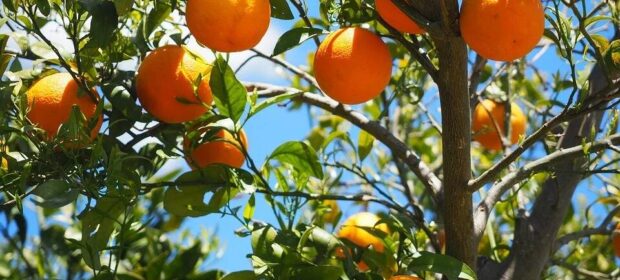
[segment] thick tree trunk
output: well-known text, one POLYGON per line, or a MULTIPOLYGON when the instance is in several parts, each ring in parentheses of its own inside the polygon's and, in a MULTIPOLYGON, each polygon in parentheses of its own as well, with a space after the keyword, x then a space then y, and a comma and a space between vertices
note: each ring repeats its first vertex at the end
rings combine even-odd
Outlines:
MULTIPOLYGON (((515 238, 512 253, 507 263, 503 278, 518 279, 539 279, 548 261, 559 230, 571 204, 571 199, 578 184, 582 179, 582 175, 578 172, 571 172, 571 170, 582 170, 587 162, 583 156, 572 161, 563 162, 556 167, 559 172, 555 172, 554 176, 545 182, 542 192, 535 201, 530 216, 522 218, 515 232, 515 238)), ((571 121, 559 143, 559 148, 563 149, 581 145, 583 140, 592 141, 592 136, 596 135, 599 130, 603 115, 603 111, 596 111, 571 121), (594 134, 591 129, 595 129, 594 134)), ((596 66, 593 70, 590 77, 591 86, 589 94, 599 92, 607 87, 608 83, 600 66, 596 66)))
POLYGON ((473 219, 472 193, 466 189, 471 176, 471 159, 470 152, 471 130, 467 75, 467 49, 461 38, 455 36, 436 41, 436 45, 440 62, 438 87, 440 92, 443 133, 442 137, 444 166, 443 170, 444 182, 444 195, 443 212, 446 236, 446 250, 447 254, 457 258, 475 269, 476 250, 473 238, 474 234, 473 219))

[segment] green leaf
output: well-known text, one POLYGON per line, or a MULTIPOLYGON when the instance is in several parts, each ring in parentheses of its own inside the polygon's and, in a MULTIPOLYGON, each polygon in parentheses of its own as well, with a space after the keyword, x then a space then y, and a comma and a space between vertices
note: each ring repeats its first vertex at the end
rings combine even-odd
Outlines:
POLYGON ((238 272, 233 272, 228 274, 224 276, 221 280, 252 280, 257 279, 254 272, 252 271, 236 271, 238 272))
POLYGON ((270 0, 271 8, 271 16, 275 18, 287 20, 293 19, 294 17, 286 0, 270 0))
POLYGON ((361 130, 358 137, 358 152, 360 159, 360 161, 362 161, 368 156, 371 151, 372 150, 375 138, 370 134, 364 130, 361 130))
POLYGON ((295 270, 294 275, 294 279, 299 280, 313 280, 317 279, 326 280, 335 280, 340 279, 340 277, 344 272, 342 266, 326 265, 322 265, 318 266, 311 266, 299 268, 295 270))
POLYGON ((118 15, 121 16, 123 16, 130 12, 132 7, 134 3, 134 0, 114 0, 114 4, 118 15))
POLYGON ((146 52, 149 48, 148 40, 150 36, 156 28, 160 26, 163 21, 169 16, 172 11, 172 6, 166 1, 154 1, 155 5, 153 9, 142 20, 139 25, 137 32, 135 36, 135 42, 138 47, 142 52, 146 52))
POLYGON ((316 152, 313 148, 304 142, 294 141, 286 142, 276 148, 268 158, 268 160, 274 159, 284 163, 289 164, 299 172, 321 179, 323 178, 323 171, 316 152))
POLYGON ((234 187, 233 174, 232 170, 227 167, 218 165, 211 165, 204 169, 188 172, 180 176, 176 181, 178 187, 169 187, 166 191, 164 197, 164 208, 169 212, 175 215, 197 217, 217 212, 222 207, 233 197, 238 193, 238 189, 234 187), (207 204, 204 203, 204 197, 208 192, 212 195, 207 204))
POLYGON ((290 92, 288 93, 282 94, 277 96, 271 97, 260 103, 255 106, 251 107, 249 115, 250 114, 251 116, 255 115, 261 111, 273 105, 296 97, 300 95, 302 93, 300 92, 290 92))
POLYGON ((238 122, 245 109, 247 101, 247 92, 244 86, 237 79, 233 71, 222 56, 218 55, 212 70, 210 78, 210 85, 215 101, 215 103, 220 113, 232 119, 236 123, 238 122))
POLYGON ((421 251, 419 257, 415 257, 408 269, 417 270, 428 271, 445 275, 450 280, 464 279, 473 280, 477 279, 476 274, 469 266, 450 256, 431 253, 429 252, 421 251))
POLYGON ((193 246, 188 249, 182 251, 175 257, 171 263, 167 265, 164 271, 165 275, 165 279, 186 279, 186 276, 195 270, 195 267, 198 261, 202 257, 201 246, 201 242, 196 242, 193 246))
POLYGON ((278 233, 271 225, 267 226, 251 232, 251 244, 254 255, 259 257, 263 259, 277 261, 281 257, 284 250, 279 244, 275 243, 278 233))
POLYGON ((118 218, 124 210, 125 206, 123 200, 111 195, 98 200, 96 206, 81 215, 80 220, 82 224, 82 256, 87 265, 95 269, 99 269, 100 265, 99 256, 99 252, 106 248, 118 218))
POLYGON ((244 220, 247 222, 249 222, 252 218, 254 214, 255 208, 255 196, 253 195, 251 195, 249 200, 244 209, 243 216, 244 220))
POLYGON ((606 20, 612 20, 613 18, 609 16, 605 15, 596 15, 586 18, 583 23, 583 24, 585 28, 589 27, 590 25, 595 23, 599 21, 606 20))
POLYGON ((89 46, 98 47, 104 47, 110 43, 118 24, 118 17, 114 3, 106 1, 103 1, 91 12, 92 16, 90 27, 90 40, 88 44, 89 46))
POLYGON ((303 27, 292 29, 284 33, 278 40, 274 48, 272 56, 278 55, 299 45, 307 40, 317 36, 322 33, 322 29, 303 27))
POLYGON ((45 208, 59 208, 68 204, 76 200, 79 193, 78 189, 72 189, 70 185, 65 180, 60 180, 52 179, 36 187, 36 188, 32 193, 41 199, 33 199, 33 202, 39 206, 45 208))

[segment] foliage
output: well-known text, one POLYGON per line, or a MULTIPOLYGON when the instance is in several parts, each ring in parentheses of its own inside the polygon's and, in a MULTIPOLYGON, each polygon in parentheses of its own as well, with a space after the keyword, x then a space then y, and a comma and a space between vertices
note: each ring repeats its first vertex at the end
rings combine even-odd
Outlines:
MULTIPOLYGON (((454 256, 449 234, 446 251, 438 238, 439 232, 454 225, 446 224, 435 182, 443 180, 445 157, 441 134, 453 127, 441 121, 440 113, 455 109, 441 107, 435 69, 442 66, 436 42, 441 39, 429 25, 429 33, 415 36, 401 34, 383 25, 370 0, 319 0, 317 17, 308 16, 309 0, 271 0, 272 17, 290 22, 290 29, 283 33, 271 54, 256 50, 253 56, 270 60, 290 73, 287 87, 240 81, 227 54, 216 53, 209 79, 215 102, 214 108, 195 122, 180 124, 159 123, 137 103, 135 77, 138 64, 150 50, 169 44, 187 45, 194 40, 184 24, 185 1, 167 0, 67 0, 2 0, 0 18, 0 157, 7 160, 8 168, 0 168, 0 210, 4 213, 0 228, 4 241, 0 247, 0 278, 127 279, 381 279, 397 274, 415 274, 426 279, 475 279, 480 272, 471 263, 454 256), (391 83, 376 99, 355 107, 343 106, 322 95, 312 76, 311 55, 305 66, 296 66, 284 60, 289 53, 301 57, 299 45, 316 47, 322 35, 341 26, 361 25, 384 36, 394 60, 391 83), (163 164, 185 156, 181 148, 187 129, 207 123, 229 131, 239 140, 239 131, 257 115, 281 106, 291 111, 304 110, 307 104, 312 125, 305 139, 281 143, 260 163, 245 149, 246 165, 240 169, 216 165, 193 171, 166 170, 163 164), (69 72, 80 78, 82 90, 97 89, 104 118, 103 130, 92 143, 82 148, 67 147, 62 136, 47 142, 43 132, 27 119, 27 89, 38 79, 56 72, 69 72), (239 222, 239 241, 251 243, 252 252, 247 252, 253 271, 224 272, 207 266, 218 249, 218 237, 206 230, 194 237, 184 225, 187 219, 214 214, 239 222), (335 237, 340 217, 325 219, 332 209, 321 202, 336 199, 342 208, 380 212, 391 233, 387 234, 367 228, 387 245, 384 253, 377 253, 335 237), (277 223, 269 224, 254 218, 258 205, 267 205, 277 223), (69 38, 70 48, 62 48, 50 40, 51 30, 69 38), (348 246, 343 260, 335 257, 335 249, 348 246), (243 206, 232 206, 232 197, 244 201, 243 206), (364 272, 357 265, 362 260, 371 268, 364 272)), ((481 217, 483 226, 470 236, 484 260, 500 263, 510 259, 519 222, 543 192, 545 183, 567 172, 583 174, 579 188, 559 229, 551 234, 553 250, 543 272, 544 277, 617 277, 620 272, 609 244, 620 203, 618 115, 618 38, 608 39, 620 24, 618 3, 613 1, 545 1, 547 26, 544 39, 531 55, 512 62, 490 62, 472 53, 469 58, 469 94, 472 106, 485 98, 519 104, 528 117, 527 132, 516 147, 505 146, 497 153, 471 143, 471 182, 461 187, 470 189, 472 208, 498 190, 506 177, 511 181, 481 217), (575 153, 557 147, 568 122, 593 111, 603 112, 603 126, 582 134, 575 153), (600 67, 608 94, 600 100, 584 94, 597 87, 589 74, 600 67), (558 158, 585 161, 580 170, 557 170, 558 158)), ((84 126, 76 116, 61 127, 87 134, 94 123, 84 126)))

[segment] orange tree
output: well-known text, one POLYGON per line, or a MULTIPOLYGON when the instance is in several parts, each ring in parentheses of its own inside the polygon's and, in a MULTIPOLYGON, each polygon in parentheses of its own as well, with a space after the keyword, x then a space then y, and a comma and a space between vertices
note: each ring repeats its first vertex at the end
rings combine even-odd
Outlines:
POLYGON ((112 0, 3 0, 0 9, 0 158, 0 210, 4 213, 1 224, 0 277, 11 279, 67 278, 126 279, 467 279, 614 278, 620 273, 614 259, 620 180, 618 118, 620 63, 620 8, 616 1, 512 0, 382 0, 241 0, 112 0), (248 259, 254 270, 228 272, 203 268, 218 243, 217 237, 193 236, 183 230, 177 242, 169 237, 184 227, 185 218, 218 215, 238 222, 240 241, 251 243, 248 259), (252 139, 242 132, 255 116, 278 105, 294 110, 311 108, 312 127, 305 138, 279 144, 259 166, 252 156, 252 139), (237 79, 225 52, 251 49, 251 59, 266 59, 288 72, 288 87, 237 79), (269 16, 291 23, 269 54, 253 48, 267 30, 269 16), (303 43, 318 51, 303 66, 285 60, 303 43), (191 163, 191 172, 160 172, 165 163, 174 159, 185 159, 191 163), (187 45, 197 41, 216 55, 213 60, 203 59, 187 45), (255 208, 261 204, 269 206, 274 224, 255 219, 255 208), (342 208, 351 205, 366 212, 345 220, 342 208), (51 36, 67 38, 69 44, 60 47, 51 36), (246 202, 240 206, 231 202, 232 198, 246 202))

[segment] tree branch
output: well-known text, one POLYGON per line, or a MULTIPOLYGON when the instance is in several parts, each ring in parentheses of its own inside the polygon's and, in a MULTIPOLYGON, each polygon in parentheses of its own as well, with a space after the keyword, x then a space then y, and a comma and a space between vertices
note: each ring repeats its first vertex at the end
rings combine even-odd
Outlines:
POLYGON ((516 184, 523 180, 540 171, 549 170, 553 167, 558 166, 559 163, 576 159, 584 156, 584 150, 591 154, 596 153, 608 149, 616 145, 620 144, 620 134, 616 134, 610 136, 605 139, 595 142, 577 146, 563 150, 559 150, 537 160, 529 163, 511 173, 503 176, 501 180, 491 187, 487 195, 477 207, 477 211, 474 218, 475 224, 475 234, 476 240, 480 240, 486 227, 486 223, 491 211, 495 205, 501 198, 503 194, 516 184))
POLYGON ((244 83, 249 90, 258 90, 259 97, 264 98, 272 97, 287 93, 298 93, 297 99, 305 103, 322 109, 335 115, 342 117, 361 129, 367 132, 385 145, 394 152, 394 156, 399 158, 416 174, 423 184, 432 194, 436 202, 439 202, 442 185, 440 180, 420 158, 416 153, 377 122, 370 120, 360 112, 355 111, 348 106, 343 105, 329 98, 314 93, 304 92, 294 88, 283 87, 260 83, 244 83))
POLYGON ((596 228, 587 228, 577 232, 573 232, 565 235, 557 239, 553 251, 557 251, 560 247, 574 240, 576 240, 594 235, 610 235, 613 231, 612 229, 608 229, 608 227, 612 222, 614 217, 620 210, 620 206, 615 207, 596 228))

